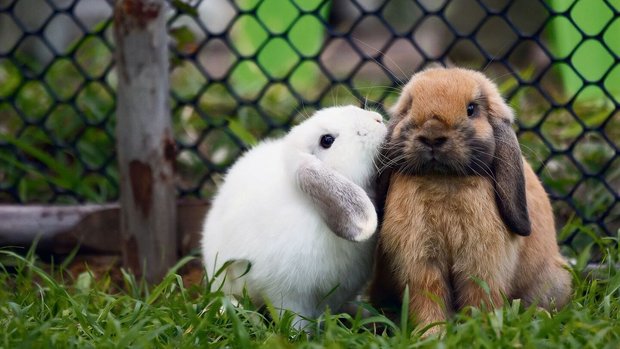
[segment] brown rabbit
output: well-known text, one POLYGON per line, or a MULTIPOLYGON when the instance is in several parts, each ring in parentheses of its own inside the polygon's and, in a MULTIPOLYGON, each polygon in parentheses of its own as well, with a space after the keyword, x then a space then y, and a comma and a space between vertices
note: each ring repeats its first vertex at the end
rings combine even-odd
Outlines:
POLYGON ((379 208, 385 204, 383 221, 379 236, 376 271, 370 292, 371 300, 379 306, 400 301, 407 284, 409 288, 410 315, 423 325, 444 320, 455 310, 468 306, 502 306, 504 297, 512 299, 520 298, 526 305, 535 304, 544 308, 561 307, 568 301, 571 291, 571 278, 557 245, 552 209, 546 193, 529 164, 523 160, 515 133, 512 129, 513 113, 503 100, 494 84, 481 73, 461 68, 433 68, 415 74, 406 86, 392 112, 384 156, 388 166, 379 179, 379 208), (490 292, 481 287, 486 283, 490 292))

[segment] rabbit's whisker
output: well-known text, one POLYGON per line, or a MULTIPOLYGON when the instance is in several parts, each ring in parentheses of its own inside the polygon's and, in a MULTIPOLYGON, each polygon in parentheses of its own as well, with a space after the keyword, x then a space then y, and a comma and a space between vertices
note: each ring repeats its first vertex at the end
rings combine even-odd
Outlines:
MULTIPOLYGON (((393 63, 403 76, 407 76, 407 75, 396 62, 380 50, 357 38, 352 37, 355 41, 373 50, 381 55, 381 57, 387 58, 391 63, 393 63)), ((384 69, 392 75, 395 79, 399 86, 404 86, 405 82, 400 79, 386 66, 378 61, 376 58, 370 56, 371 59, 378 65, 384 69)))
POLYGON ((379 171, 379 173, 381 173, 387 169, 407 158, 407 155, 403 154, 399 156, 398 156, 383 164, 383 166, 379 171))
MULTIPOLYGON (((520 148, 527 150, 527 153, 533 156, 536 160, 537 161, 542 164, 544 163, 544 159, 540 156, 536 150, 524 144, 520 144, 520 148)), ((545 172, 549 175, 551 179, 555 179, 553 175, 547 167, 548 166, 543 166, 542 169, 545 172)), ((498 138, 496 138, 497 143, 498 142, 502 142, 503 144, 512 145, 512 143, 506 141, 498 138)))
POLYGON ((518 170, 518 168, 513 164, 509 162, 504 159, 497 157, 495 154, 484 151, 480 149, 474 149, 475 150, 473 151, 481 154, 488 155, 493 158, 492 159, 502 162, 502 164, 508 167, 512 170, 518 170))
MULTIPOLYGON (((499 184, 495 178, 490 168, 486 164, 479 160, 474 158, 473 161, 476 165, 478 165, 481 170, 490 178, 494 185, 493 184, 493 189, 495 193, 495 194, 499 196, 499 194, 496 189, 499 184)), ((482 175, 469 165, 467 165, 471 171, 472 171, 478 175, 478 176, 482 176, 482 175)))

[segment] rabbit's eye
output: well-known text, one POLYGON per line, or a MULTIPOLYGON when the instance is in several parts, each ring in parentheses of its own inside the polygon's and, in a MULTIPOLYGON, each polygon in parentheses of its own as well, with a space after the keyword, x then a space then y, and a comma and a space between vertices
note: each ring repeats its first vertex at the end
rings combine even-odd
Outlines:
POLYGON ((469 103, 467 107, 467 114, 469 117, 473 116, 476 110, 476 106, 477 107, 475 103, 469 103))
POLYGON ((335 139, 335 137, 329 134, 325 134, 327 135, 322 135, 320 139, 320 146, 326 149, 330 148, 333 143, 334 143, 335 139))

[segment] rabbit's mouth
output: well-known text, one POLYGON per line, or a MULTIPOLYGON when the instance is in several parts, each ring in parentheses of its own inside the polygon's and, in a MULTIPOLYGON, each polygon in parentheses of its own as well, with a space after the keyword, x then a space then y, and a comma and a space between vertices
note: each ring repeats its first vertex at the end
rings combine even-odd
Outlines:
POLYGON ((426 154, 425 159, 421 159, 412 161, 413 166, 405 166, 405 168, 409 170, 409 174, 414 175, 466 175, 468 174, 464 167, 460 161, 455 161, 439 154, 433 152, 429 154, 426 154))
POLYGON ((447 149, 443 151, 439 151, 434 149, 417 149, 419 150, 409 152, 407 155, 403 156, 404 160, 399 163, 396 170, 404 174, 415 176, 434 175, 463 176, 484 176, 491 172, 487 164, 487 159, 482 159, 478 156, 467 151, 460 151, 453 149, 447 149))
POLYGON ((492 172, 490 166, 494 150, 492 139, 478 138, 473 129, 460 125, 455 129, 442 129, 424 128, 416 129, 412 127, 405 129, 389 148, 391 148, 389 158, 394 159, 393 163, 397 171, 404 174, 416 176, 427 175, 474 176, 486 176, 492 172))

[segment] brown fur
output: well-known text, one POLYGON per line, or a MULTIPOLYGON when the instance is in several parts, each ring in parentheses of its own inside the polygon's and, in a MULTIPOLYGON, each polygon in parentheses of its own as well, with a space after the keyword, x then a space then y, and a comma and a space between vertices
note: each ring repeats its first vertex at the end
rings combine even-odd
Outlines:
POLYGON ((376 271, 370 292, 371 300, 379 306, 398 302, 405 287, 409 286, 410 315, 422 324, 445 320, 452 312, 467 306, 502 306, 504 297, 522 299, 525 304, 535 304, 548 309, 554 306, 561 307, 568 301, 571 290, 570 277, 558 249, 551 206, 543 187, 528 163, 522 160, 514 133, 507 127, 514 117, 492 82, 478 72, 462 69, 440 69, 427 70, 415 75, 407 85, 393 111, 386 154, 391 168, 383 174, 383 183, 389 183, 389 189, 383 193, 385 212, 379 238, 376 271), (425 144, 439 139, 443 143, 434 151, 441 166, 425 160, 429 149, 425 144), (501 152, 509 152, 516 149, 516 160, 498 159, 501 152), (468 118, 466 108, 471 101, 477 104, 477 114, 468 118), (494 139, 501 128, 510 139, 494 139), (490 293, 485 292, 477 279, 489 285, 490 293))

